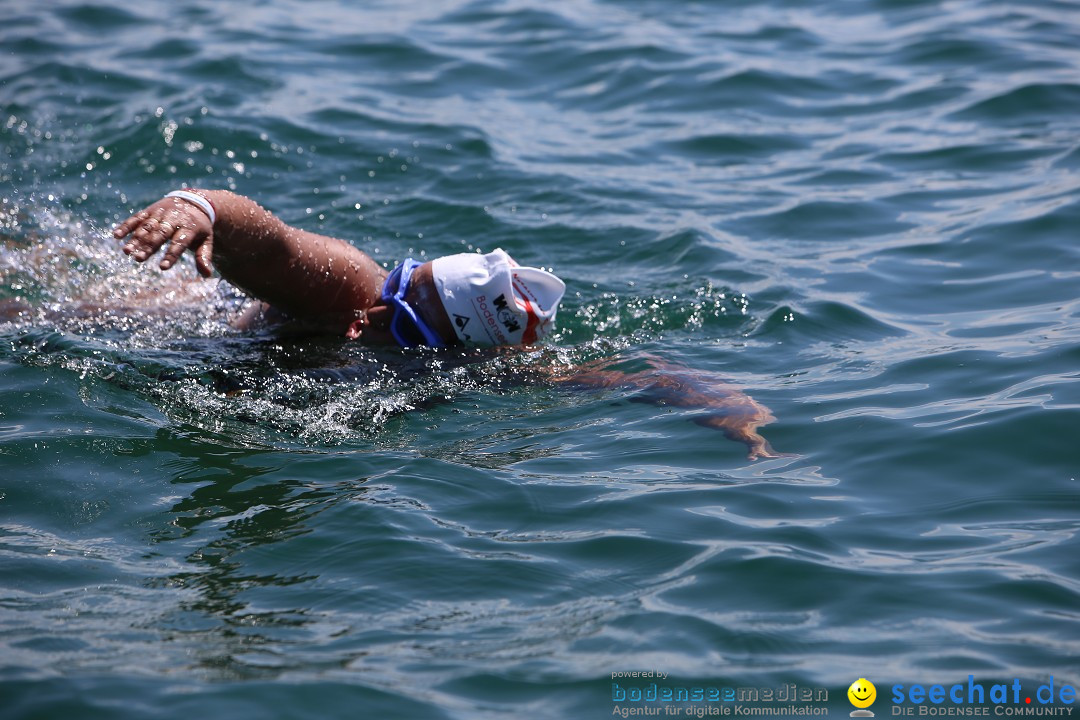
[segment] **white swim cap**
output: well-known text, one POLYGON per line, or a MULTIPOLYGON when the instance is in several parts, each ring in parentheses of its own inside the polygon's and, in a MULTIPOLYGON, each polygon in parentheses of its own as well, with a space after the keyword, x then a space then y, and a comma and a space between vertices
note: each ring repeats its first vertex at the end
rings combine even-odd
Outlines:
POLYGON ((519 266, 504 250, 498 249, 485 255, 466 253, 442 257, 432 261, 432 274, 444 307, 459 339, 466 345, 506 345, 531 344, 553 329, 557 306, 565 291, 565 283, 552 273, 536 268, 519 266))

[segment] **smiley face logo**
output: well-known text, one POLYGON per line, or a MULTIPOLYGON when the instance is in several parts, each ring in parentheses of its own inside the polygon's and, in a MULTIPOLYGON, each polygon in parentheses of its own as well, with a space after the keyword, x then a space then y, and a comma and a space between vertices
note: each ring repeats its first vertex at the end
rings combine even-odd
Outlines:
POLYGON ((873 713, 864 709, 873 704, 876 698, 876 688, 871 682, 864 678, 860 678, 848 688, 848 698, 854 707, 861 709, 851 713, 851 716, 866 716, 873 717, 873 713))

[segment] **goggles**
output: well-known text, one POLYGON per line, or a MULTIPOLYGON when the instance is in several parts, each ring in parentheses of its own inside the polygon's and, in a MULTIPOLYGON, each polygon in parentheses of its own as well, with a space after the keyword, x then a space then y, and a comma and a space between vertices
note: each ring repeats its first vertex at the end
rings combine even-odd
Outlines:
POLYGON ((445 343, 440 336, 429 327, 406 301, 405 297, 414 271, 422 264, 408 257, 388 275, 382 289, 381 298, 382 302, 393 308, 394 312, 390 325, 391 333, 398 344, 405 348, 423 345, 434 347, 444 347, 445 343))

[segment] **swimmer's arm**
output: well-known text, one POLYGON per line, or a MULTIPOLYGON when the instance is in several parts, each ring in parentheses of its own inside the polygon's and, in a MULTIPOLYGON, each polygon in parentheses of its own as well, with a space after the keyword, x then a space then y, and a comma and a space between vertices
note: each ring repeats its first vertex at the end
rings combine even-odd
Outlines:
POLYGON ((113 231, 116 238, 129 238, 122 249, 137 261, 143 263, 164 247, 159 267, 169 270, 187 250, 194 255, 198 271, 207 278, 215 267, 226 280, 294 318, 319 322, 331 329, 344 330, 363 311, 378 300, 385 271, 366 254, 345 241, 291 227, 248 198, 227 191, 198 190, 215 208, 216 218, 214 225, 199 207, 181 198, 164 198, 128 218, 113 231))
POLYGON ((756 401, 740 389, 724 381, 714 374, 690 370, 650 357, 648 361, 651 367, 645 370, 625 371, 614 368, 615 362, 608 360, 593 362, 554 377, 557 382, 586 387, 603 388, 623 388, 641 391, 634 399, 643 402, 704 410, 708 412, 694 418, 694 423, 720 431, 728 438, 747 445, 749 459, 781 457, 758 431, 759 427, 775 420, 768 408, 756 401))

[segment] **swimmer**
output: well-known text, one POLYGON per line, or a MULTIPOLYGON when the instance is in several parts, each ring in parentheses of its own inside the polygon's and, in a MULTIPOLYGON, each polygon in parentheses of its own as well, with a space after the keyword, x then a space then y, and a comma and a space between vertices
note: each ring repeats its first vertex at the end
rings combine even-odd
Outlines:
MULTIPOLYGON (((349 242, 291 227, 249 198, 221 190, 187 189, 173 192, 123 221, 113 231, 126 253, 142 264, 164 248, 158 265, 162 270, 171 269, 187 251, 193 255, 198 273, 209 278, 215 269, 229 282, 262 302, 239 321, 245 327, 262 317, 283 317, 316 331, 332 333, 369 344, 444 347, 530 346, 551 332, 565 288, 563 281, 549 271, 519 265, 502 249, 486 254, 464 253, 421 263, 409 257, 389 272, 349 242)), ((708 411, 695 420, 747 445, 750 459, 777 456, 756 428, 774 419, 765 407, 714 377, 653 361, 651 371, 625 373, 602 361, 569 374, 552 372, 552 381, 592 387, 624 387, 642 391, 642 400, 708 411)))
POLYGON ((426 345, 435 347, 517 345, 534 343, 551 330, 566 285, 553 274, 536 268, 520 267, 501 249, 485 255, 461 254, 421 263, 409 258, 389 273, 365 253, 345 241, 290 227, 250 199, 225 191, 191 190, 171 194, 121 223, 113 233, 118 239, 127 237, 123 251, 142 263, 164 248, 159 267, 167 271, 187 252, 193 253, 198 272, 208 278, 215 267, 226 280, 291 319, 316 329, 371 344, 426 345))

